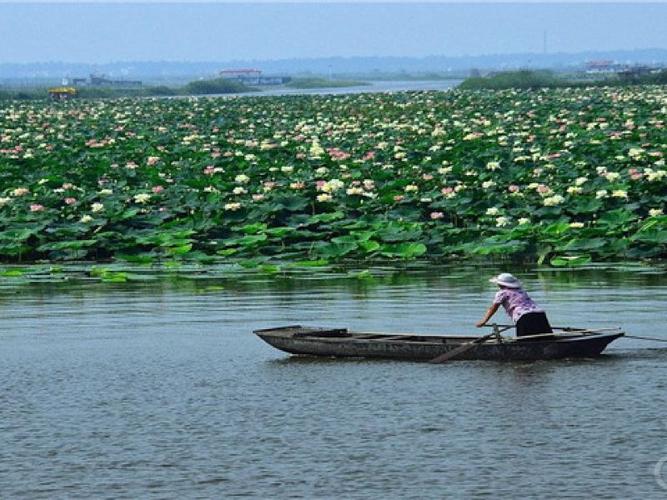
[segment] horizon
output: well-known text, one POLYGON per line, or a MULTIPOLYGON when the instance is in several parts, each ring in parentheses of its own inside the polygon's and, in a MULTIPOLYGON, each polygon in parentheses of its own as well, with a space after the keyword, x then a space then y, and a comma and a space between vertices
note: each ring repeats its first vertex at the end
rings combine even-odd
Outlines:
POLYGON ((6 62, 0 61, 0 65, 27 65, 50 64, 95 65, 109 65, 125 63, 155 63, 178 64, 211 64, 241 62, 279 62, 296 60, 301 61, 312 61, 332 59, 341 59, 345 60, 358 59, 403 59, 420 60, 432 58, 441 58, 462 60, 466 59, 496 57, 509 57, 526 55, 547 57, 552 56, 574 56, 584 54, 603 54, 617 52, 638 52, 663 51, 667 54, 667 48, 658 46, 635 49, 627 49, 621 48, 615 49, 550 52, 545 54, 541 52, 482 53, 478 54, 470 54, 455 56, 434 53, 425 55, 411 56, 381 55, 327 56, 295 57, 244 59, 191 60, 175 59, 135 59, 111 60, 95 62, 80 60, 40 60, 21 62, 6 62))
POLYGON ((0 3, 0 64, 34 64, 54 62, 73 64, 110 64, 118 62, 171 62, 194 63, 246 61, 280 61, 296 59, 363 58, 387 57, 420 59, 431 57, 460 58, 516 54, 549 55, 636 50, 661 50, 667 48, 667 31, 662 20, 667 18, 667 4, 600 4, 596 3, 524 4, 489 3, 485 4, 383 3, 346 4, 334 3, 259 4, 125 3, 56 4, 0 3))

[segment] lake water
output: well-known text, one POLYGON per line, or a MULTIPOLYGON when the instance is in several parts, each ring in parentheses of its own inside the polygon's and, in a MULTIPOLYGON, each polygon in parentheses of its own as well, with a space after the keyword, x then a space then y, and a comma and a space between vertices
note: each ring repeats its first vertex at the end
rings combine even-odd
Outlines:
POLYGON ((411 81, 395 80, 397 81, 369 81, 367 85, 362 85, 346 87, 317 88, 309 89, 300 89, 284 87, 269 87, 263 90, 256 92, 234 93, 208 95, 205 97, 221 97, 268 96, 305 95, 337 95, 367 93, 395 92, 414 91, 432 91, 437 90, 442 91, 450 89, 460 84, 463 80, 437 80, 421 81, 417 80, 411 81))
POLYGON ((446 90, 454 87, 463 81, 461 80, 435 80, 433 81, 369 81, 367 85, 333 88, 299 89, 280 88, 259 93, 256 95, 279 95, 302 94, 328 94, 337 95, 344 94, 388 92, 419 91, 446 90))
MULTIPOLYGON (((435 267, 407 272, 391 269, 374 269, 375 280, 362 280, 330 274, 288 279, 251 276, 209 279, 164 279, 143 283, 105 284, 74 281, 15 286, 5 280, 0 288, 1 329, 0 398, 0 489, 4 498, 216 498, 240 496, 252 498, 546 498, 666 498, 667 467, 656 467, 667 454, 667 350, 657 343, 619 338, 601 359, 526 363, 462 362, 434 365, 407 362, 297 358, 273 349, 250 333, 255 328, 298 323, 379 331, 477 334, 472 324, 481 317, 495 290, 485 279, 500 270, 435 267)), ((514 268, 555 325, 622 326, 631 334, 667 338, 664 320, 667 301, 667 272, 658 268, 616 268, 576 272, 514 268)))

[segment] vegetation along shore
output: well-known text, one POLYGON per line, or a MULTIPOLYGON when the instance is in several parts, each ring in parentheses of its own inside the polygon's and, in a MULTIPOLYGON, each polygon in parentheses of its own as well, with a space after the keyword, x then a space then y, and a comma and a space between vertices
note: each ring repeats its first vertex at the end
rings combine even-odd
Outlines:
POLYGON ((57 103, 8 101, 0 107, 0 259, 6 262, 85 259, 241 261, 254 265, 278 261, 314 265, 343 260, 476 258, 490 255, 566 266, 607 259, 654 259, 667 257, 667 171, 665 164, 667 89, 661 86, 544 89, 535 91, 491 90, 326 96, 88 100, 57 103))

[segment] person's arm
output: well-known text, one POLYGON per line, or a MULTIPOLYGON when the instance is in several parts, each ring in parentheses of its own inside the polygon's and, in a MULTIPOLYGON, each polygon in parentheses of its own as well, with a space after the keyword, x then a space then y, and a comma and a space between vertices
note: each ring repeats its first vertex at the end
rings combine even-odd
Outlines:
POLYGON ((476 324, 477 327, 481 327, 485 325, 489 320, 497 311, 500 305, 501 304, 495 303, 493 303, 489 308, 486 313, 483 319, 477 323, 476 324))

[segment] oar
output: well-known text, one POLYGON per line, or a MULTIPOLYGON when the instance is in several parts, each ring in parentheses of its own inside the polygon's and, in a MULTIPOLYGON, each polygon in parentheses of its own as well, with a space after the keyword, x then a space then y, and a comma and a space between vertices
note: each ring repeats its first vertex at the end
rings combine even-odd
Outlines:
POLYGON ((493 333, 480 337, 470 342, 468 342, 456 348, 446 352, 430 360, 429 362, 434 364, 443 363, 454 357, 463 353, 467 351, 476 345, 480 344, 493 337, 497 335, 495 331, 493 333))

